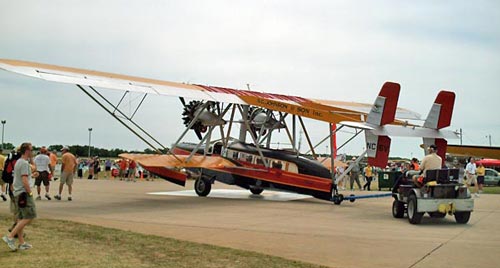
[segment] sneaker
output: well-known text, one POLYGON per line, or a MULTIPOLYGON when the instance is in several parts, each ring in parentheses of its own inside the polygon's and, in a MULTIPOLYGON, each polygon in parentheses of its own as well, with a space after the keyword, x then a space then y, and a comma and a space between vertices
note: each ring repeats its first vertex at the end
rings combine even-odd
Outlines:
POLYGON ((36 200, 41 200, 41 196, 37 196, 36 200))
POLYGON ((55 195, 54 198, 58 200, 61 200, 61 196, 59 195, 55 195))
POLYGON ((18 246, 18 249, 21 250, 27 250, 32 248, 32 245, 27 243, 27 242, 24 243, 18 246))
POLYGON ((2 193, 1 195, 0 195, 3 200, 3 201, 7 201, 6 195, 2 193))
POLYGON ((15 245, 15 240, 13 239, 8 238, 8 237, 6 234, 4 237, 3 235, 3 240, 8 246, 12 251, 16 251, 17 249, 15 245))
POLYGON ((473 195, 477 198, 479 198, 480 197, 478 193, 476 193, 473 195))
POLYGON ((45 195, 45 199, 46 197, 50 202, 51 198, 50 195, 48 193, 45 195))
POLYGON ((72 197, 68 197, 68 201, 72 201, 72 197))

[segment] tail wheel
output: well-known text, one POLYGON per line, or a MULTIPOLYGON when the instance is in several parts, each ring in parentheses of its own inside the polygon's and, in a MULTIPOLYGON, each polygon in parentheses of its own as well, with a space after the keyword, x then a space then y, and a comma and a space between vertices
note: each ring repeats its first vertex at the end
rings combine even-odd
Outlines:
POLYGON ((471 213, 470 211, 466 212, 455 212, 455 214, 454 214, 456 222, 460 224, 465 224, 469 221, 471 213))
POLYGON ((260 195, 263 191, 264 189, 262 188, 250 187, 250 192, 255 195, 260 195))
POLYGON ((404 216, 405 209, 404 207, 404 203, 399 201, 395 199, 393 202, 392 207, 392 213, 394 218, 403 218, 404 216))
POLYGON ((421 221, 424 214, 425 213, 419 213, 417 209, 417 199, 415 195, 413 194, 409 196, 408 203, 408 210, 407 208, 408 214, 408 219, 411 224, 419 224, 421 221))
POLYGON ((195 186, 194 184, 195 191, 198 196, 204 197, 208 195, 210 193, 211 189, 211 183, 209 179, 202 177, 200 177, 195 180, 195 186))

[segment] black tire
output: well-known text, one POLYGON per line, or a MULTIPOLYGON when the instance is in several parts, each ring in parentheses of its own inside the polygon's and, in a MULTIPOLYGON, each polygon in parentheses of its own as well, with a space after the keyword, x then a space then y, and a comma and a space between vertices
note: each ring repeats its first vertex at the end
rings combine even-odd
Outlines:
POLYGON ((404 203, 399 201, 395 199, 393 202, 392 209, 392 214, 394 218, 403 218, 404 216, 405 209, 404 207, 404 203))
POLYGON ((417 199, 415 195, 413 194, 412 193, 409 197, 408 202, 408 207, 407 211, 408 215, 408 219, 411 224, 419 224, 421 221, 424 214, 425 213, 421 213, 417 212, 417 199))
POLYGON ((263 191, 264 189, 262 188, 258 188, 250 187, 250 192, 255 195, 260 195, 263 191))
POLYGON ((335 205, 340 205, 342 203, 343 199, 344 199, 342 194, 337 194, 339 195, 334 195, 332 199, 335 205))
POLYGON ((466 212, 455 212, 455 214, 454 214, 456 222, 460 224, 465 224, 469 221, 471 213, 470 211, 466 212))
POLYGON ((194 184, 195 191, 198 196, 204 197, 208 195, 210 193, 211 189, 211 183, 208 179, 201 177, 202 178, 197 178, 195 181, 195 186, 194 184))
POLYGON ((446 213, 434 212, 430 212, 429 215, 432 218, 444 218, 446 215, 446 213))

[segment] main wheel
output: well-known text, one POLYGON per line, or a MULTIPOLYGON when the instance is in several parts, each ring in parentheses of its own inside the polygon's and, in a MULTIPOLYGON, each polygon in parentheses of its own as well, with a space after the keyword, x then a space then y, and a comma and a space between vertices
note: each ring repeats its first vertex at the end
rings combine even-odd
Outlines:
POLYGON ((342 202, 344 198, 342 194, 337 194, 339 195, 334 195, 332 199, 335 205, 340 205, 342 202))
POLYGON ((392 206, 392 213, 394 218, 403 218, 404 216, 404 211, 405 213, 404 207, 404 203, 399 201, 395 199, 394 200, 392 206))
POLYGON ((425 213, 419 213, 417 209, 417 199, 415 195, 413 194, 409 196, 408 203, 408 210, 407 208, 408 215, 408 219, 411 224, 419 224, 421 221, 424 214, 425 213))
POLYGON ((262 188, 258 188, 250 187, 250 191, 252 194, 259 195, 263 192, 264 189, 262 188))
POLYGON ((455 214, 454 214, 456 222, 460 224, 465 224, 469 221, 471 213, 470 211, 466 212, 455 212, 455 214))
POLYGON ((194 184, 195 191, 198 196, 202 196, 202 197, 206 196, 210 193, 211 189, 211 184, 209 180, 205 178, 201 177, 195 180, 195 186, 194 184))

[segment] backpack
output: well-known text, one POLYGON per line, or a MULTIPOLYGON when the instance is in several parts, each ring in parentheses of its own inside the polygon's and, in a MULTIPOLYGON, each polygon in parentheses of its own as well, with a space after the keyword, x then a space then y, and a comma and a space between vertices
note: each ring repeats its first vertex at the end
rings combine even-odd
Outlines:
POLYGON ((12 184, 13 182, 13 173, 15 165, 17 161, 21 156, 20 154, 16 152, 11 152, 13 153, 10 153, 5 161, 4 168, 2 174, 2 179, 5 183, 12 184))

